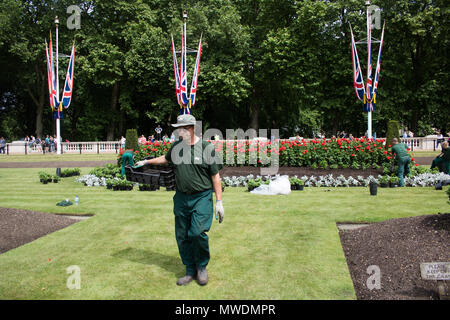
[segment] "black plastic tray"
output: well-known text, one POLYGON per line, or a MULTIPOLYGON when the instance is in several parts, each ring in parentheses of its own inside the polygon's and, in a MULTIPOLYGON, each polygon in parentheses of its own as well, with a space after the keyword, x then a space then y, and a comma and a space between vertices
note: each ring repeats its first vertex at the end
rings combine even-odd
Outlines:
POLYGON ((159 186, 169 188, 173 190, 175 187, 175 173, 173 167, 169 166, 147 166, 137 167, 126 166, 125 169, 126 179, 129 181, 155 186, 159 186))

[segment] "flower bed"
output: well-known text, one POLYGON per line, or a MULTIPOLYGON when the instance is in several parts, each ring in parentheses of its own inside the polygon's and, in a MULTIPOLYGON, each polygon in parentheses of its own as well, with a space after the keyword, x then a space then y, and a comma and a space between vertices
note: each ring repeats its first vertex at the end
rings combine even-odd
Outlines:
MULTIPOLYGON (((303 167, 329 169, 348 168, 365 170, 370 168, 377 169, 382 168, 385 174, 395 170, 394 161, 394 156, 390 150, 390 145, 386 151, 383 139, 370 140, 362 139, 322 139, 324 140, 278 141, 274 143, 267 141, 209 141, 214 145, 216 152, 221 156, 225 166, 244 166, 265 167, 269 166, 292 167, 303 167)), ((132 150, 135 162, 148 158, 158 157, 167 153, 172 143, 158 142, 148 142, 139 146, 139 150, 132 150)), ((119 149, 118 163, 121 167, 122 156, 126 149, 119 149)), ((418 166, 412 157, 411 168, 418 166)))

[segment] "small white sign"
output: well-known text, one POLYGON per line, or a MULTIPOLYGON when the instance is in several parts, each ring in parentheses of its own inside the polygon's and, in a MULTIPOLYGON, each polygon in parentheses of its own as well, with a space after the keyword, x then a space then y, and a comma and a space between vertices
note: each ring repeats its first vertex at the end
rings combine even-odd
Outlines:
POLYGON ((421 273, 421 277, 425 280, 450 280, 450 262, 435 262, 431 263, 421 263, 420 265, 421 273))

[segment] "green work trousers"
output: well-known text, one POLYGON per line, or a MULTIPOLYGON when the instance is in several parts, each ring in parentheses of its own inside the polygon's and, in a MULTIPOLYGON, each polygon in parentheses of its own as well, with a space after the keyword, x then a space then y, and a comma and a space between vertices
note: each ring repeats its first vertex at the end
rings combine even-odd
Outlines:
POLYGON ((432 170, 435 166, 436 167, 440 170, 438 171, 448 174, 450 173, 450 162, 445 160, 441 157, 436 157, 433 161, 431 167, 432 170))
POLYGON ((411 159, 409 156, 405 156, 398 159, 398 169, 397 176, 399 177, 400 181, 400 185, 402 188, 405 184, 404 181, 404 177, 408 175, 410 171, 409 168, 409 166, 411 159))
POLYGON ((133 159, 133 155, 130 153, 124 153, 122 156, 122 164, 121 175, 124 176, 125 174, 125 166, 128 165, 133 166, 134 162, 133 159))
POLYGON ((186 274, 194 276, 197 274, 197 269, 206 267, 210 259, 209 244, 207 233, 211 227, 213 216, 213 205, 212 190, 211 189, 191 195, 177 191, 173 198, 174 204, 175 226, 175 234, 180 256, 184 265, 186 266, 186 274))

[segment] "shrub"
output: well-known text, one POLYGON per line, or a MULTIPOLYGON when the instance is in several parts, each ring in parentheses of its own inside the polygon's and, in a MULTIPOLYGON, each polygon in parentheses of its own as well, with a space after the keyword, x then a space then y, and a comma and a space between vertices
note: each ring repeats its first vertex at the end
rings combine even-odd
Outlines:
POLYGON ((128 129, 126 132, 126 141, 125 148, 127 149, 138 150, 139 145, 138 144, 138 137, 137 130, 135 129, 128 129))
POLYGON ((390 144, 391 146, 392 144, 392 140, 393 138, 397 138, 400 142, 399 130, 399 126, 398 121, 392 120, 390 120, 387 125, 386 142, 385 148, 388 149, 390 144))

